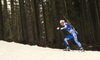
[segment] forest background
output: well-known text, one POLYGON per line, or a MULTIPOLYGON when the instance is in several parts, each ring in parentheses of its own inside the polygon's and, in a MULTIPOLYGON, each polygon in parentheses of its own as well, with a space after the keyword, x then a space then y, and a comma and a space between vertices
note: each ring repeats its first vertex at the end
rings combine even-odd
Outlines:
MULTIPOLYGON (((15 42, 24 44, 37 45, 46 47, 57 48, 64 48, 66 47, 64 43, 64 37, 65 37, 69 34, 66 30, 60 31, 59 32, 56 28, 59 26, 61 27, 59 23, 59 22, 61 19, 65 19, 64 16, 67 18, 76 29, 78 32, 78 38, 79 40, 82 44, 85 49, 90 50, 100 50, 100 0, 0 0, 0 40, 2 40, 10 42, 14 41, 15 42)), ((76 49, 73 47, 78 47, 72 38, 69 42, 71 47, 74 49, 76 49), (76 46, 73 46, 74 45, 76 46)))

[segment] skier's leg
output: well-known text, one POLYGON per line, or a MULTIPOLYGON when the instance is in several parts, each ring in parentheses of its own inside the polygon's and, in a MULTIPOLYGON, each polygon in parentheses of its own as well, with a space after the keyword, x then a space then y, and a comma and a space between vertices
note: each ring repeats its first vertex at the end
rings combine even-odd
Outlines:
POLYGON ((72 38, 74 36, 70 34, 64 38, 64 41, 67 47, 69 45, 68 40, 72 38))
POLYGON ((81 43, 78 41, 77 34, 75 33, 73 33, 73 37, 75 42, 76 42, 79 47, 82 47, 81 43))
POLYGON ((80 52, 81 50, 83 53, 84 50, 80 42, 78 40, 77 35, 78 34, 74 31, 73 30, 71 34, 73 35, 74 40, 80 48, 80 52))
POLYGON ((64 38, 64 41, 66 45, 67 47, 69 44, 67 40, 69 40, 69 38, 64 38))
POLYGON ((74 36, 70 34, 71 35, 66 36, 64 39, 64 41, 66 45, 67 46, 65 50, 68 51, 70 51, 70 49, 68 41, 70 39, 74 36))
POLYGON ((77 37, 74 37, 74 39, 77 44, 80 48, 80 51, 84 52, 85 51, 82 46, 80 42, 79 42, 77 37))

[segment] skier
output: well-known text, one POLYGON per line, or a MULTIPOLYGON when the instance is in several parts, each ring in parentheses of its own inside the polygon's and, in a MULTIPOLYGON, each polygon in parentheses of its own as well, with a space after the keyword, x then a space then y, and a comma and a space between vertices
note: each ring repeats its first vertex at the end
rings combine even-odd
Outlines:
POLYGON ((76 42, 79 47, 81 51, 85 51, 84 50, 81 44, 78 40, 77 36, 77 32, 73 29, 72 28, 70 24, 66 22, 64 21, 66 20, 60 20, 60 25, 65 26, 61 28, 59 27, 57 27, 57 30, 62 30, 66 29, 70 34, 64 38, 64 41, 67 47, 66 50, 69 51, 70 51, 69 45, 68 42, 69 39, 73 38, 75 42, 76 42))

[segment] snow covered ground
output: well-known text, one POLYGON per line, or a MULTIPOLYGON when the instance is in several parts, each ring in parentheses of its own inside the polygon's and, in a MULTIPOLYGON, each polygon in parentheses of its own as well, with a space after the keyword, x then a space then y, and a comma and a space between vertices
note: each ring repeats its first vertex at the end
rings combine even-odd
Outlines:
POLYGON ((4 41, 0 41, 0 60, 100 60, 100 52, 98 51, 87 51, 83 52, 73 51, 67 52, 69 51, 64 51, 60 49, 45 48, 36 46, 32 46, 20 44, 12 42, 9 43, 4 41))

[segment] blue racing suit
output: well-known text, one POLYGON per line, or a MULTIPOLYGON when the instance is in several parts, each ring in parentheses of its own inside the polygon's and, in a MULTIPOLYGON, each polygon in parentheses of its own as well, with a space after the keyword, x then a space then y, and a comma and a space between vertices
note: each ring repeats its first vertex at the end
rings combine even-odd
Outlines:
POLYGON ((79 42, 77 36, 77 32, 71 28, 73 27, 69 26, 71 25, 67 23, 64 23, 64 27, 61 28, 61 30, 62 30, 66 29, 70 34, 64 38, 64 41, 67 47, 69 45, 68 42, 69 39, 73 38, 75 42, 76 42, 79 47, 82 47, 81 43, 79 42))

